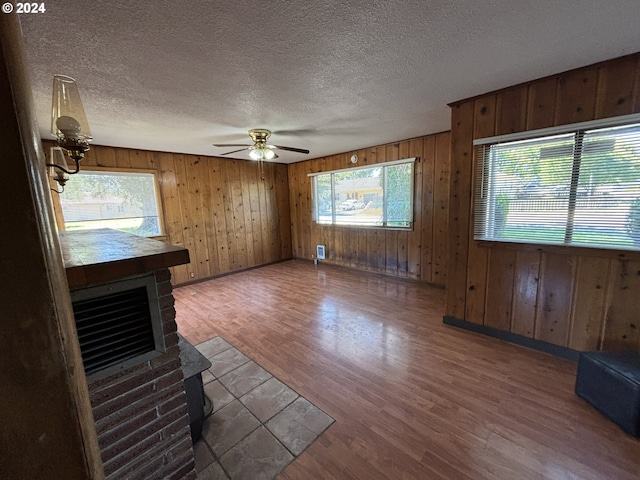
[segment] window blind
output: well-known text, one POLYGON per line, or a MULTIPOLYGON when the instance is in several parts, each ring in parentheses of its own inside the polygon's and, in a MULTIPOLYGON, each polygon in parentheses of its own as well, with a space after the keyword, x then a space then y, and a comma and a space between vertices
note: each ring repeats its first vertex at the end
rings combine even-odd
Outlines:
POLYGON ((474 239, 482 240, 568 245, 604 248, 640 249, 640 122, 597 128, 590 122, 586 128, 575 128, 573 131, 517 140, 505 139, 490 143, 478 142, 476 149, 477 164, 475 194, 474 239))

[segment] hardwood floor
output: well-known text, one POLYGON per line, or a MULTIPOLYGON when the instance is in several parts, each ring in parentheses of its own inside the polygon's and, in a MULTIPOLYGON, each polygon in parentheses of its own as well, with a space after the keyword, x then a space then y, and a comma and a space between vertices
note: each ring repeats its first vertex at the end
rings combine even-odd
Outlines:
POLYGON ((174 289, 179 332, 195 344, 219 334, 337 420, 310 448, 283 472, 279 479, 630 479, 640 479, 640 442, 623 432, 573 393, 576 365, 572 362, 441 324, 445 291, 415 282, 327 266, 291 261, 174 289))

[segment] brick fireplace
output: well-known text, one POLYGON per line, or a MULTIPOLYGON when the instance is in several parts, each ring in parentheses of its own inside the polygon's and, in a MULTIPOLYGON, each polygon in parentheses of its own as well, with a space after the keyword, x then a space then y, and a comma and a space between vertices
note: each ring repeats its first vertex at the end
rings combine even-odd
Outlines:
POLYGON ((156 241, 112 231, 61 233, 65 264, 72 294, 106 284, 108 290, 131 278, 150 277, 154 296, 150 298, 151 307, 158 309, 161 328, 160 349, 153 353, 153 358, 121 364, 119 370, 106 376, 99 371, 88 374, 88 386, 105 475, 106 479, 146 479, 150 478, 195 479, 196 475, 186 398, 175 319, 174 302, 168 267, 188 261, 188 252, 156 241), (88 249, 95 258, 87 261, 88 249))

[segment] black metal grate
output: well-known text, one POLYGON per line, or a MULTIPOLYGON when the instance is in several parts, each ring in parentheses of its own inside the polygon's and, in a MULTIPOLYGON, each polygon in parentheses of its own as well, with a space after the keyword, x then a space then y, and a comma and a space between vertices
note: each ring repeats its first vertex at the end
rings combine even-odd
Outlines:
POLYGON ((74 302, 73 307, 85 372, 89 374, 123 362, 132 358, 151 351, 155 349, 152 320, 146 287, 141 287, 126 291, 74 302))

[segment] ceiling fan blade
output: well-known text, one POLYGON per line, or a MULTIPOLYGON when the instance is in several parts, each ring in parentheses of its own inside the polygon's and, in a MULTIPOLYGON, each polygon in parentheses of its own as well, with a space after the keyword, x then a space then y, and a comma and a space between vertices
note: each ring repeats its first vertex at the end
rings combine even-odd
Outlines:
POLYGON ((282 150, 295 152, 307 154, 309 153, 309 150, 305 149, 301 149, 292 147, 288 147, 284 146, 274 145, 274 147, 282 150))
POLYGON ((252 145, 240 144, 213 144, 213 146, 218 147, 249 147, 252 145))
POLYGON ((312 135, 317 134, 318 130, 309 128, 307 129, 296 129, 282 130, 272 131, 272 135, 286 135, 290 136, 299 135, 297 136, 306 135, 312 135))
POLYGON ((228 152, 220 154, 221 155, 227 155, 243 151, 247 149, 248 148, 241 148, 241 149, 228 152))

